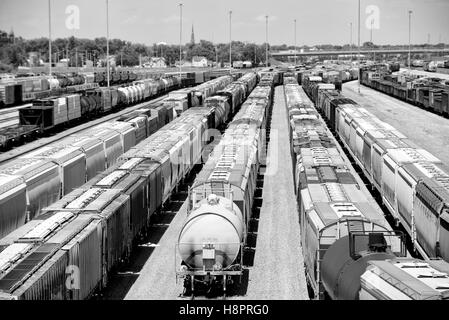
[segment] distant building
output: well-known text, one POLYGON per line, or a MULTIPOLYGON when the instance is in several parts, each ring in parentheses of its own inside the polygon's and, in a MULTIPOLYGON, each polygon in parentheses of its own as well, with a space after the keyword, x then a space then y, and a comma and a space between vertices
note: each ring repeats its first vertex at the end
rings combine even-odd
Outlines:
POLYGON ((250 61, 233 61, 233 68, 252 68, 252 62, 250 61))
POLYGON ((202 56, 195 56, 193 57, 192 58, 192 66, 195 67, 207 67, 208 65, 208 61, 206 57, 202 56))
POLYGON ((243 68, 243 62, 241 61, 234 61, 232 62, 233 68, 243 68))
MULTIPOLYGON (((107 61, 106 56, 105 58, 99 59, 97 62, 97 67, 103 67, 107 65, 107 61)), ((109 63, 110 67, 115 67, 116 65, 116 60, 114 56, 110 56, 109 59, 109 63)))
POLYGON ((148 63, 147 61, 144 65, 144 67, 149 68, 166 68, 167 66, 166 61, 165 63, 165 58, 161 57, 151 57, 151 58, 148 63))

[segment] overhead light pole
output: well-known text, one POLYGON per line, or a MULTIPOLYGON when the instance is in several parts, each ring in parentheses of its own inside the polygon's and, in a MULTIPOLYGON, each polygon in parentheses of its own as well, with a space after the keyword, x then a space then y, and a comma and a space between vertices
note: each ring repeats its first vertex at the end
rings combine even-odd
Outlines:
POLYGON ((408 57, 408 64, 409 72, 411 69, 411 22, 412 10, 410 10, 408 11, 409 17, 409 40, 408 57))
POLYGON ((180 82, 182 78, 182 61, 181 63, 182 57, 182 8, 183 4, 181 3, 179 4, 180 10, 180 28, 179 53, 179 72, 180 82))
POLYGON ((232 12, 230 9, 229 14, 229 49, 229 65, 230 63, 229 70, 231 74, 232 66, 232 12))
POLYGON ((265 16, 266 22, 266 67, 268 67, 268 15, 265 16))
POLYGON ((370 37, 370 41, 372 46, 373 52, 373 60, 375 63, 375 52, 373 40, 373 35, 374 19, 371 19, 371 24, 370 37))
POLYGON ((352 64, 353 56, 353 51, 352 53, 353 47, 353 36, 352 31, 353 33, 353 26, 351 21, 350 23, 350 46, 351 58, 351 62, 352 64))
POLYGON ((110 85, 110 71, 109 46, 109 0, 106 0, 106 12, 107 30, 107 70, 107 86, 109 89, 110 85))
POLYGON ((51 77, 52 73, 52 43, 51 24, 51 0, 48 0, 48 4, 49 20, 49 74, 51 77))
POLYGON ((361 68, 360 59, 360 27, 361 29, 360 21, 360 17, 361 13, 360 12, 361 2, 362 1, 358 0, 358 58, 357 56, 359 74, 358 75, 358 92, 360 95, 360 85, 361 87, 360 80, 360 66, 361 68))
POLYGON ((295 52, 294 59, 295 67, 297 64, 297 38, 296 31, 297 33, 296 19, 294 19, 294 48, 295 52))

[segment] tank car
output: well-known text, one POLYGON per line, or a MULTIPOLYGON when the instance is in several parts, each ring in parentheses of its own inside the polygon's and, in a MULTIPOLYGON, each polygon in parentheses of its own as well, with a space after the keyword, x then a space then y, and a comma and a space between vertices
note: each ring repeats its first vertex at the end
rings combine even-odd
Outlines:
POLYGON ((262 104, 251 101, 252 93, 244 103, 206 163, 189 192, 189 205, 187 218, 179 234, 177 245, 178 252, 181 262, 176 273, 177 278, 184 278, 185 295, 194 294, 198 287, 210 290, 218 287, 222 289, 225 295, 230 284, 240 283, 243 272, 243 248, 246 242, 248 226, 252 213, 257 174, 260 164, 260 151, 264 145, 263 134, 266 124, 266 112, 269 102, 267 98, 262 104))

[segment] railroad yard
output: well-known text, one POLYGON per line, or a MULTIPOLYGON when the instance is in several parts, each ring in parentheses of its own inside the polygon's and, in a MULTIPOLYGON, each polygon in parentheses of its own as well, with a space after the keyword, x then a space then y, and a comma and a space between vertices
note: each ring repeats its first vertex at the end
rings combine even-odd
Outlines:
MULTIPOLYGON (((276 16, 263 15, 233 27, 251 33, 252 22, 264 22, 266 39, 262 45, 231 39, 233 11, 229 11, 229 44, 195 39, 193 22, 190 42, 183 40, 182 4, 178 4, 180 16, 145 20, 145 27, 165 25, 160 39, 172 39, 175 21, 179 26, 179 46, 161 41, 149 46, 147 38, 109 39, 109 4, 106 0, 107 37, 64 35, 68 38, 52 39, 51 1, 48 0, 49 38, 27 39, 0 31, 0 300, 174 300, 178 303, 213 301, 247 302, 261 300, 449 300, 449 54, 440 33, 438 44, 431 44, 429 32, 426 45, 412 44, 411 8, 407 12, 409 37, 408 47, 374 27, 376 19, 371 20, 370 39, 360 43, 360 15, 357 51, 354 47, 351 21, 349 45, 306 45, 306 41, 335 41, 317 31, 301 34, 301 46, 297 46, 297 22, 294 18, 294 45, 275 45, 284 35, 275 24, 286 23, 276 16), (383 45, 373 41, 373 29, 382 40, 383 45), (277 33, 268 35, 269 22, 277 33)), ((119 25, 129 33, 137 15, 119 25)), ((423 7, 412 1, 406 1, 418 11, 423 7)))

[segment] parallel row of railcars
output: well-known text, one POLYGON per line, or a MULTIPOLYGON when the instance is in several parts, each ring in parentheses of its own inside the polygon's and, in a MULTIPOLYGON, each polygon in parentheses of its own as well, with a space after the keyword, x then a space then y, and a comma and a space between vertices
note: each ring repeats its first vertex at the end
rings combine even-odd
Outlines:
MULTIPOLYGON (((198 175, 192 187, 189 191, 189 206, 187 218, 179 234, 177 245, 178 252, 181 260, 177 266, 176 276, 184 279, 185 294, 194 294, 196 289, 203 288, 209 289, 216 285, 223 289, 225 295, 229 285, 240 281, 244 269, 242 257, 252 211, 257 176, 260 165, 265 164, 265 131, 267 127, 268 114, 272 104, 272 98, 275 81, 279 81, 279 76, 277 72, 261 73, 259 85, 251 93, 229 125, 218 145, 214 149, 203 169, 198 175)), ((234 88, 229 88, 228 92, 233 92, 234 88)), ((233 94, 233 102, 238 95, 233 94)))
MULTIPOLYGON (((115 121, 109 121, 72 135, 47 146, 42 147, 0 166, 1 181, 0 204, 0 238, 36 216, 42 208, 51 204, 114 164, 120 156, 165 125, 173 120, 177 115, 172 106, 164 100, 160 102, 144 105, 139 109, 125 115, 115 121), (10 181, 11 177, 15 177, 14 181, 10 181)), ((216 90, 223 88, 231 81, 231 77, 227 76, 212 80, 205 84, 216 90)))
POLYGON ((150 79, 138 81, 129 86, 105 88, 100 88, 89 90, 85 90, 81 93, 73 93, 33 100, 31 105, 19 109, 19 125, 8 128, 0 129, 0 149, 6 150, 24 141, 28 141, 40 136, 44 133, 51 132, 57 132, 67 127, 87 121, 135 104, 151 99, 171 91, 179 87, 179 82, 178 78, 166 78, 168 79, 150 80, 150 79))
MULTIPOLYGON (((340 105, 336 108, 330 107, 332 98, 324 89, 318 89, 317 108, 323 111, 331 126, 353 157, 368 179, 381 195, 383 202, 396 221, 400 222, 410 236, 414 244, 421 254, 431 257, 440 257, 447 261, 449 260, 449 169, 437 158, 411 141, 404 135, 376 117, 368 111, 356 104, 340 105)), ((307 90, 312 93, 314 88, 320 84, 309 82, 310 86, 307 90)))
MULTIPOLYGON (((29 102, 36 99, 78 92, 107 86, 107 76, 106 72, 81 72, 79 73, 57 73, 51 76, 45 75, 17 76, 0 79, 0 108, 18 105, 24 102, 29 102)), ((153 71, 138 70, 111 71, 109 81, 109 86, 121 86, 143 80, 150 79, 171 78, 180 75, 173 73, 169 76, 166 76, 162 73, 157 73, 153 71)), ((205 71, 198 71, 196 72, 183 72, 181 75, 180 85, 183 87, 193 86, 211 80, 210 75, 205 71)))
POLYGON ((301 86, 303 80, 308 76, 314 76, 321 77, 324 83, 329 83, 335 85, 337 90, 341 90, 342 84, 346 82, 351 81, 358 79, 358 68, 353 67, 348 65, 337 65, 332 64, 328 65, 315 65, 313 69, 302 68, 301 70, 295 72, 294 76, 301 86))
MULTIPOLYGON (((338 299, 448 299, 448 277, 449 265, 442 260, 426 261, 407 257, 401 233, 394 231, 385 219, 383 214, 366 188, 362 188, 354 175, 349 162, 315 107, 302 88, 297 85, 295 79, 291 78, 285 81, 285 94, 290 121, 292 154, 294 159, 295 187, 300 212, 301 238, 307 280, 310 287, 311 296, 317 299, 329 298, 338 299), (428 277, 432 272, 442 277, 428 277)), ((376 123, 378 132, 396 131, 389 127, 381 128, 382 123, 376 123)), ((353 103, 337 105, 336 109, 352 108, 353 103)), ((324 112, 326 105, 325 99, 320 109, 324 112)), ((334 99, 343 99, 335 91, 334 99)), ((311 95, 314 91, 308 85, 307 89, 311 95)), ((305 83, 313 84, 313 80, 305 83)))
POLYGON ((172 105, 176 112, 179 114, 188 109, 195 106, 203 105, 206 99, 212 95, 218 92, 226 87, 231 84, 232 81, 237 79, 238 75, 234 74, 235 75, 230 75, 219 77, 220 81, 215 81, 213 86, 202 84, 192 88, 186 88, 173 91, 169 93, 169 97, 164 100, 166 104, 172 105))
MULTIPOLYGON (((424 150, 419 148, 399 132, 356 104, 340 104, 335 107, 331 102, 334 97, 338 101, 344 97, 335 92, 331 95, 332 89, 318 88, 317 107, 327 119, 331 127, 371 183, 379 192, 385 206, 397 222, 401 223, 406 231, 410 236, 414 245, 424 257, 442 258, 447 261, 447 247, 448 241, 445 203, 447 202, 446 171, 440 161, 424 150)), ((447 272, 446 263, 442 259, 435 262, 424 262, 437 270, 447 272)), ((318 82, 309 81, 305 89, 314 100, 316 88, 321 86, 318 82)), ((444 290, 434 296, 440 298, 445 297, 444 290)))
POLYGON ((203 107, 193 107, 135 146, 131 146, 123 155, 104 172, 97 175, 87 183, 77 187, 59 200, 41 210, 42 214, 0 240, 0 296, 7 299, 86 299, 97 289, 107 285, 109 274, 122 260, 126 260, 132 248, 133 241, 140 233, 145 232, 152 215, 159 211, 177 185, 191 170, 195 164, 201 161, 204 146, 209 142, 205 137, 208 129, 214 128, 215 108, 203 107))
POLYGON ((416 79, 402 75, 394 75, 386 70, 383 65, 367 67, 361 69, 361 83, 369 87, 401 100, 449 118, 449 81, 436 78, 422 78, 416 79))
POLYGON ((65 125, 70 122, 85 119, 104 114, 116 109, 139 103, 171 91, 179 86, 179 81, 176 77, 167 79, 153 80, 142 80, 134 83, 130 86, 106 88, 101 88, 91 91, 87 91, 83 94, 75 94, 67 96, 51 97, 32 101, 32 106, 20 109, 19 114, 21 125, 34 125, 42 130, 50 130, 56 127, 65 125))
MULTIPOLYGON (((55 85, 48 90, 36 92, 29 92, 30 97, 22 100, 30 103, 33 105, 20 107, 19 116, 19 125, 0 129, 0 149, 5 150, 36 138, 48 131, 59 131, 64 127, 71 126, 77 123, 84 122, 94 117, 100 117, 105 114, 167 93, 176 89, 194 86, 210 80, 211 76, 206 71, 190 72, 183 72, 180 79, 179 73, 156 74, 140 71, 126 81, 110 81, 112 87, 108 88, 99 86, 107 85, 103 82, 104 77, 95 74, 88 77, 83 73, 87 82, 79 85, 59 87, 55 85)), ((16 83, 4 86, 0 85, 0 101, 6 93, 8 97, 15 92, 9 89, 20 85, 16 83)), ((36 77, 43 81, 58 81, 49 77, 36 77)), ((192 107, 196 103, 189 100, 187 107, 192 107)), ((202 95, 201 91, 196 99, 198 103, 202 95)), ((183 93, 192 95, 190 88, 183 93)), ((22 78, 32 82, 33 77, 29 78, 22 78)), ((121 75, 128 74, 133 72, 125 71, 121 75)), ((236 79, 238 72, 232 75, 236 79)), ((120 72, 116 77, 120 78, 120 72)))
MULTIPOLYGON (((256 86, 259 80, 259 76, 255 73, 248 73, 243 75, 239 80, 235 81, 223 89, 219 91, 215 95, 207 97, 204 101, 205 105, 209 107, 214 107, 218 110, 223 110, 221 111, 225 113, 223 119, 230 120, 230 117, 237 111, 241 104, 245 101, 256 86)), ((220 121, 220 118, 217 118, 217 121, 220 121)))

